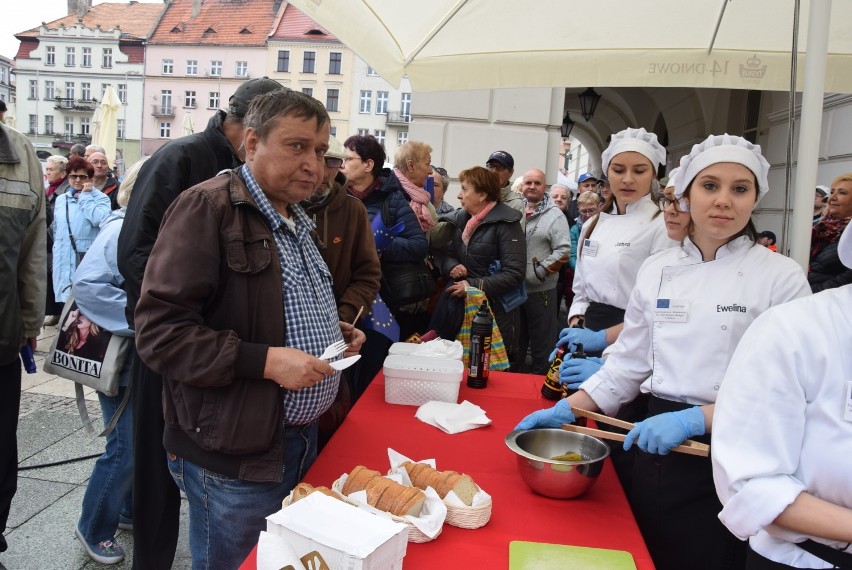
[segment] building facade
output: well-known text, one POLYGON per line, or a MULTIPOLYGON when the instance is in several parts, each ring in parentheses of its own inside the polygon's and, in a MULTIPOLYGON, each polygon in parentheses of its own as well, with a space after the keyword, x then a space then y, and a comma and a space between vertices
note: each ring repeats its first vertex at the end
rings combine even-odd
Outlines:
POLYGON ((13 95, 14 91, 13 86, 13 68, 12 61, 4 56, 0 56, 0 101, 4 101, 7 105, 7 107, 12 115, 12 104, 14 100, 13 95))
POLYGON ((355 64, 352 82, 351 117, 351 134, 367 134, 375 136, 384 145, 388 162, 393 164, 393 157, 397 148, 408 140, 409 125, 412 120, 412 93, 407 77, 403 77, 399 90, 393 87, 376 73, 366 62, 357 57, 355 64))

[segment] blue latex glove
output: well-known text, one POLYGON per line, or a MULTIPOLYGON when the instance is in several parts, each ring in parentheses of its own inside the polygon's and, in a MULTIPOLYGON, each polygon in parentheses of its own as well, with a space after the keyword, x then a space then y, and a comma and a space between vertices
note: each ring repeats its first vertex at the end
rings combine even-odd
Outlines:
POLYGON ((636 423, 634 428, 628 433, 622 447, 627 451, 636 442, 639 448, 645 452, 663 455, 667 455, 672 449, 692 437, 705 434, 705 417, 699 405, 681 411, 664 413, 636 423))
POLYGON ((562 384, 566 384, 569 388, 574 390, 579 389, 582 383, 598 371, 603 365, 605 361, 603 358, 591 357, 584 358, 568 359, 561 364, 559 372, 559 379, 562 384))
POLYGON ((606 330, 595 331, 584 328, 564 328, 560 333, 556 348, 570 344, 575 345, 582 342, 585 352, 601 352, 608 346, 606 340, 606 330))
POLYGON ((571 423, 575 421, 575 417, 567 400, 562 398, 556 405, 551 408, 537 411, 525 417, 515 428, 515 430, 527 430, 539 428, 561 428, 562 424, 571 423))

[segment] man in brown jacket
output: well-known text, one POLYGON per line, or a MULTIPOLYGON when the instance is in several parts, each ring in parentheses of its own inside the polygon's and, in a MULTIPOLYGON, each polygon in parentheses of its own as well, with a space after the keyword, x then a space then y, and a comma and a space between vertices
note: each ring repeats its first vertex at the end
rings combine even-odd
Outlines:
POLYGON ((329 116, 318 101, 297 91, 277 90, 253 98, 245 118, 246 164, 182 192, 167 211, 146 268, 135 319, 138 354, 150 368, 163 375, 164 438, 169 468, 177 485, 187 494, 191 514, 189 533, 193 567, 237 568, 253 547, 268 515, 274 512, 316 458, 317 418, 329 407, 337 391, 340 374, 327 362, 338 358, 318 359, 327 346, 344 339, 348 344, 345 353, 357 353, 365 335, 338 318, 330 274, 311 237, 312 221, 298 204, 313 193, 322 180, 329 137, 329 116))

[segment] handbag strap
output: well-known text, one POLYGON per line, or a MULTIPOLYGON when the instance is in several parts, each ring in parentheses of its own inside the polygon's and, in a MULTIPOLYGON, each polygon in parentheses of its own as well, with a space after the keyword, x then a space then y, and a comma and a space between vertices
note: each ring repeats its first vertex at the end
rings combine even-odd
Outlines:
POLYGON ((75 383, 76 399, 78 410, 83 424, 88 434, 92 437, 104 437, 113 431, 119 419, 129 400, 132 382, 132 377, 126 389, 122 400, 116 410, 111 419, 102 432, 98 433, 94 427, 93 422, 88 413, 87 406, 83 391, 83 385, 79 383, 75 383))
POLYGON ((797 544, 797 546, 820 559, 831 564, 836 568, 842 570, 852 570, 852 554, 839 550, 837 550, 827 545, 809 539, 797 544))
POLYGON ((66 214, 66 221, 68 232, 69 237, 73 250, 75 254, 79 253, 77 248, 75 239, 71 231, 70 222, 70 215, 68 201, 68 197, 66 196, 65 204, 66 214))

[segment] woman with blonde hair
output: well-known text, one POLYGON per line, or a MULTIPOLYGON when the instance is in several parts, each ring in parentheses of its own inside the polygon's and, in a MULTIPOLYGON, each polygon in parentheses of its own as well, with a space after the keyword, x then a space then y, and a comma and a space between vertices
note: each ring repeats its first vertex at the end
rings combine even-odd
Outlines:
POLYGON ((843 266, 838 254, 838 240, 852 217, 852 173, 847 173, 833 179, 824 215, 813 225, 808 277, 813 292, 818 292, 826 289, 838 287, 852 282, 852 269, 843 266))

